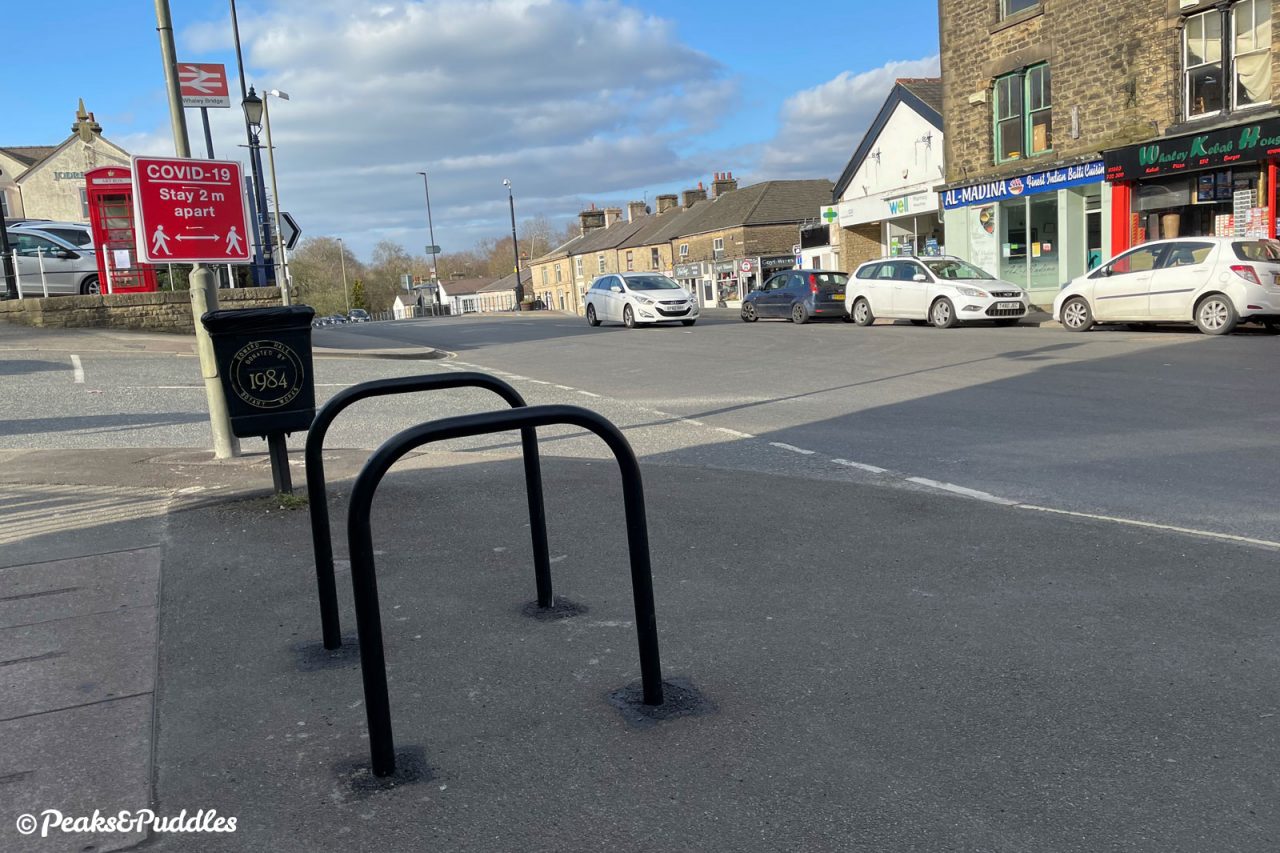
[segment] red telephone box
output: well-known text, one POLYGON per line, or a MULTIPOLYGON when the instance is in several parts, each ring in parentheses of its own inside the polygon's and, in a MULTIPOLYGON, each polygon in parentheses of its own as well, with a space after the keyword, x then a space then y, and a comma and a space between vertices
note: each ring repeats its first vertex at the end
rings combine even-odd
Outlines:
POLYGON ((126 166, 106 166, 85 172, 90 223, 96 251, 100 280, 103 284, 102 293, 153 292, 158 289, 154 267, 138 260, 136 250, 131 169, 126 166))

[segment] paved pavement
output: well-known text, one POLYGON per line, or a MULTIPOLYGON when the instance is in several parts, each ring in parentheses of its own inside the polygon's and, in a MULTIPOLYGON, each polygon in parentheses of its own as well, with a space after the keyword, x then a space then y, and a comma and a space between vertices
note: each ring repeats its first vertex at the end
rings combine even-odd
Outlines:
MULTIPOLYGON (((549 526, 557 594, 587 608, 575 618, 539 622, 520 613, 533 592, 519 463, 496 456, 442 452, 417 455, 390 475, 375 504, 375 543, 394 725, 405 774, 385 786, 369 778, 361 682, 351 646, 336 655, 320 651, 307 518, 245 491, 266 473, 252 463, 212 463, 196 454, 74 453, 81 479, 164 485, 172 502, 157 516, 158 546, 93 558, 0 569, 0 576, 25 578, 3 613, 23 612, 45 639, 3 667, 6 701, 26 703, 6 720, 5 809, 0 845, 4 850, 125 849, 134 836, 84 833, 52 841, 16 835, 16 815, 54 807, 75 815, 151 807, 161 816, 212 809, 238 821, 234 835, 154 835, 148 846, 161 850, 387 850, 1028 851, 1260 851, 1280 842, 1274 607, 1280 592, 1274 551, 867 484, 671 465, 644 466, 664 675, 704 699, 703 713, 640 726, 609 699, 639 676, 619 492, 612 465, 554 457, 546 461, 549 526)), ((30 452, 6 458, 4 480, 39 480, 52 454, 30 452)), ((338 536, 344 495, 361 454, 332 454, 338 536)), ((341 541, 339 585, 346 634, 355 632, 341 541)), ((87 531, 111 544, 134 522, 105 520, 87 531)))
MULTIPOLYGON (((238 820, 234 835, 155 835, 144 843, 162 850, 602 850, 1263 850, 1278 846, 1275 639, 1276 547, 1044 511, 1033 504, 942 491, 945 484, 785 441, 808 424, 810 397, 724 405, 725 382, 680 405, 661 376, 639 369, 644 336, 678 330, 556 335, 555 318, 458 321, 448 334, 491 341, 447 361, 323 360, 334 379, 495 366, 534 401, 577 401, 620 421, 643 459, 665 675, 703 699, 702 712, 640 727, 609 698, 639 677, 618 485, 598 443, 575 431, 544 431, 549 529, 557 593, 587 608, 575 618, 539 622, 521 614, 532 593, 520 474, 509 438, 459 442, 406 460, 381 489, 373 516, 395 731, 407 773, 385 786, 369 778, 360 678, 353 653, 320 651, 307 518, 261 494, 270 477, 261 453, 219 463, 193 447, 111 448, 149 429, 197 429, 178 406, 153 422, 111 424, 111 407, 70 430, 57 408, 66 397, 65 360, 92 340, 0 354, 10 444, 87 437, 94 446, 0 450, 0 510, 4 515, 0 607, 0 733, 11 746, 0 760, 0 850, 126 850, 147 833, 76 832, 51 840, 17 834, 16 816, 57 807, 69 816, 150 807, 162 816, 211 809, 238 820), (756 435, 721 425, 745 412, 796 407, 797 424, 756 435), (602 355, 628 379, 621 394, 589 391, 590 366, 602 355)), ((1099 333, 1081 345, 1122 351, 1142 377, 1154 358, 1219 362, 1275 344, 1261 335, 1215 340, 1099 333)), ((186 356, 130 351, 81 358, 85 379, 112 401, 161 398, 156 381, 186 356)), ((491 398, 465 394, 354 413, 330 444, 367 447, 404 421, 493 407, 491 398)), ((746 329, 767 359, 814 357, 851 328, 762 325, 746 329)), ((341 523, 346 493, 364 452, 329 451, 344 627, 354 632, 341 523)), ((953 383, 961 373, 912 365, 936 357, 908 327, 874 328, 900 372, 953 383)), ((973 368, 975 388, 1021 358, 977 355, 987 337, 955 338, 953 361, 973 368)), ((1117 384, 1116 356, 1089 351, 1057 366, 1117 384)), ((868 392, 933 397, 890 376, 867 379, 868 392)), ((1233 442, 1244 431, 1217 410, 1194 413, 1233 442)), ((904 419, 899 429, 957 430, 946 419, 914 426, 904 419)), ((752 364, 728 363, 727 376, 745 376, 752 364)), ((678 351, 682 370, 703 353, 678 351)))

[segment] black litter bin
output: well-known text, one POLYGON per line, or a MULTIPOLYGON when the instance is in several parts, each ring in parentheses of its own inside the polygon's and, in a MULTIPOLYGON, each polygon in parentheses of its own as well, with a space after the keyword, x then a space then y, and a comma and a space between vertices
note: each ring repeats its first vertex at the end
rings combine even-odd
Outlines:
POLYGON ((210 311, 202 315, 201 320, 210 335, 228 405, 232 432, 238 437, 266 436, 307 430, 315 417, 315 401, 311 341, 311 324, 315 311, 307 305, 266 308, 210 311))

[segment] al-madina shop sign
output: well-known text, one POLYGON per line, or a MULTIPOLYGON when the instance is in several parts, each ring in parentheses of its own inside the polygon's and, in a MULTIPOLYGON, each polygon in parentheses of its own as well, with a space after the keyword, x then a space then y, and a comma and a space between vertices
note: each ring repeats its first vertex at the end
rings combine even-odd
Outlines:
POLYGON ((1280 155, 1280 116, 1250 124, 1179 137, 1103 152, 1107 181, 1121 181, 1256 161, 1280 155))

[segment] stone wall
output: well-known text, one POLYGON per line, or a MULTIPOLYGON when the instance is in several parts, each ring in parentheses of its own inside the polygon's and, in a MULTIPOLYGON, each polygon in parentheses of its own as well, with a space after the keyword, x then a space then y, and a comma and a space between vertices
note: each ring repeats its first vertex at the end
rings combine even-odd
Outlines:
MULTIPOLYGON (((188 291, 34 298, 0 301, 0 320, 31 326, 63 328, 105 328, 180 333, 193 333, 194 323, 188 291)), ((280 290, 274 287, 223 289, 218 291, 219 309, 274 307, 281 305, 280 290)))
POLYGON ((945 159, 948 182, 985 180, 1035 168, 1037 159, 1049 165, 1056 160, 1088 154, 1154 136, 1176 120, 1178 111, 1180 35, 1177 11, 1169 0, 1046 0, 1004 21, 998 19, 998 0, 941 0, 940 52, 944 89, 945 159), (1039 62, 1049 62, 1052 75, 1052 153, 998 165, 994 163, 993 118, 994 78, 1039 62), (1072 138, 1072 108, 1079 114, 1079 137, 1072 138))

